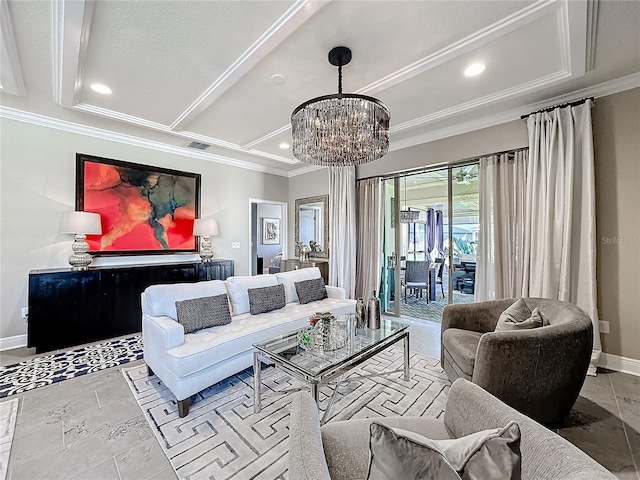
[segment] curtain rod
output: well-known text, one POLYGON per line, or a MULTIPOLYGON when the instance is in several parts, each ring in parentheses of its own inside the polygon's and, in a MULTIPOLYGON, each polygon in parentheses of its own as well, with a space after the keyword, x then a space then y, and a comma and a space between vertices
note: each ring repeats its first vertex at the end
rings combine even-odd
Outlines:
POLYGON ((563 108, 572 106, 576 106, 580 105, 588 100, 594 101, 595 97, 587 97, 582 99, 553 106, 538 110, 521 116, 520 118, 523 119, 527 118, 531 115, 551 111, 557 108, 563 108))
POLYGON ((373 178, 380 178, 383 180, 388 180, 400 177, 439 170, 467 166, 479 162, 480 158, 491 156, 495 156, 512 153, 528 149, 528 147, 521 147, 519 148, 496 152, 480 155, 452 162, 444 162, 437 164, 410 169, 391 173, 383 175, 373 175, 368 177, 358 178, 356 182, 373 178))

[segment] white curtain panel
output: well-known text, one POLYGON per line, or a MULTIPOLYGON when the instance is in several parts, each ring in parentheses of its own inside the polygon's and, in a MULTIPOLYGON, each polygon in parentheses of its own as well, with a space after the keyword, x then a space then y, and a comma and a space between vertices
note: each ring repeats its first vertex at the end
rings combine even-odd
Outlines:
POLYGON ((596 248, 594 159, 591 114, 592 101, 588 100, 583 104, 530 115, 527 122, 529 137, 529 161, 527 173, 524 243, 522 296, 554 298, 575 304, 589 314, 593 322, 594 342, 589 374, 594 375, 601 352, 596 293, 596 248))
POLYGON ((330 218, 329 219, 330 233, 329 246, 329 284, 345 288, 347 298, 354 298, 355 294, 356 264, 356 194, 355 167, 329 167, 330 218))
POLYGON ((493 155, 480 159, 478 180, 479 186, 479 231, 475 293, 475 300, 480 301, 520 297, 523 278, 523 264, 522 260, 524 241, 526 176, 528 160, 528 150, 520 150, 509 154, 493 155))
POLYGON ((380 178, 372 178, 359 181, 357 187, 358 200, 357 217, 357 244, 356 283, 355 294, 356 298, 364 298, 365 301, 373 296, 377 296, 381 278, 382 227, 383 215, 382 182, 380 178))

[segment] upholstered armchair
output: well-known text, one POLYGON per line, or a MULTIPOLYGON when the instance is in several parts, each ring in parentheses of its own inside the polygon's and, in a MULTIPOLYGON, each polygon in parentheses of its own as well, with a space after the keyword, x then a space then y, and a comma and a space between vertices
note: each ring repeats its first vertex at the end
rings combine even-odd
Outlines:
POLYGON ((512 299, 491 301, 469 304, 450 305, 444 308, 441 330, 442 351, 441 359, 444 370, 452 381, 459 377, 472 381, 517 410, 542 423, 553 423, 561 421, 570 411, 576 400, 584 382, 591 355, 593 340, 593 329, 591 320, 587 314, 574 305, 560 301, 536 298, 524 298, 525 302, 531 311, 537 306, 550 325, 527 330, 494 331, 500 314, 518 299, 512 299))

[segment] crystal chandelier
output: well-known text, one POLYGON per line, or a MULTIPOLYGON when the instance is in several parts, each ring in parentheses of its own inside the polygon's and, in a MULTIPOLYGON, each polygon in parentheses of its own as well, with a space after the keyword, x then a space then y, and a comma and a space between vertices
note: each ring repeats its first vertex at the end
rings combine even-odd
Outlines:
POLYGON ((415 210, 412 211, 410 208, 407 210, 401 210, 400 215, 400 219, 401 223, 414 223, 419 219, 420 213, 419 211, 415 210))
MULTIPOLYGON (((407 210, 400 210, 400 223, 414 223, 418 220, 420 215, 420 211, 416 210, 412 211, 410 207, 408 207, 407 210)), ((407 179, 405 175, 404 180, 404 195, 405 199, 404 204, 407 205, 407 179)))
POLYGON ((342 67, 351 61, 351 50, 346 47, 336 47, 330 51, 328 57, 331 64, 338 67, 338 93, 314 98, 298 106, 293 112, 291 118, 294 156, 301 161, 312 165, 333 166, 350 166, 369 162, 379 159, 387 153, 389 144, 389 125, 390 113, 388 107, 377 99, 363 95, 342 93, 342 67))

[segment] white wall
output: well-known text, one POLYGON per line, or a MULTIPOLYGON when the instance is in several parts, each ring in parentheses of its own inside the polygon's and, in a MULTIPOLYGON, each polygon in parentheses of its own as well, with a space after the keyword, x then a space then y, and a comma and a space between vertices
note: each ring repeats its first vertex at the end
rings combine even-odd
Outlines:
MULTIPOLYGON (((220 226, 220 235, 213 238, 215 257, 235 260, 235 274, 246 275, 249 271, 249 216, 247 210, 250 198, 265 198, 284 202, 288 201, 288 178, 172 154, 1 118, 0 126, 0 339, 26 334, 26 323, 21 317, 21 308, 27 306, 28 274, 31 269, 56 268, 68 268, 67 259, 71 252, 72 237, 58 233, 61 212, 74 209, 75 189, 75 156, 77 152, 109 158, 197 173, 202 174, 201 193, 201 217, 216 217, 220 226), (231 242, 240 242, 241 249, 231 249, 231 242)), ((176 256, 159 255, 146 257, 98 258, 94 264, 165 262, 171 259, 177 261, 199 259, 198 255, 182 255, 176 256)))

